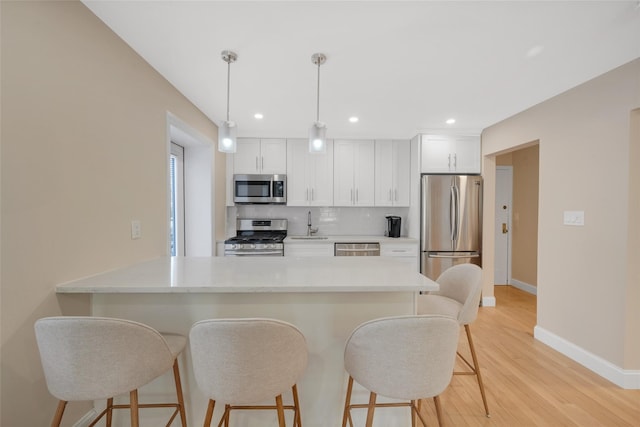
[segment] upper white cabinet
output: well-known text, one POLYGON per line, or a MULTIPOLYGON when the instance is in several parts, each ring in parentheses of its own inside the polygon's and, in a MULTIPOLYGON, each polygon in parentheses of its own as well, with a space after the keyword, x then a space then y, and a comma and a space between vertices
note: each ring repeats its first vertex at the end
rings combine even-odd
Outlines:
POLYGON ((334 140, 334 206, 374 206, 375 146, 374 141, 366 140, 334 140))
POLYGON ((464 173, 479 174, 481 171, 481 151, 480 136, 433 135, 421 135, 421 149, 422 153, 421 162, 421 173, 464 173))
POLYGON ((410 141, 375 140, 375 206, 410 206, 410 141))
POLYGON ((333 142, 328 139, 326 153, 310 153, 308 147, 308 140, 287 140, 287 206, 333 206, 333 142))
POLYGON ((287 152, 285 139, 238 138, 237 143, 237 150, 233 157, 233 174, 286 174, 287 170, 287 165, 286 156, 287 152))

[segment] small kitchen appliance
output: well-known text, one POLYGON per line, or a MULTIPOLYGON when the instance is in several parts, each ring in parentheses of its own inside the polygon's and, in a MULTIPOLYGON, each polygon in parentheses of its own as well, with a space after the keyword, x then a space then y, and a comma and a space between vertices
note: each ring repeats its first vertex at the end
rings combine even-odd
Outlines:
POLYGON ((239 204, 286 204, 287 198, 287 184, 286 175, 278 174, 273 175, 263 174, 235 174, 233 177, 233 185, 234 203, 239 204))
POLYGON ((400 237, 401 233, 401 216, 387 216, 387 236, 390 237, 396 238, 400 237))
POLYGON ((287 234, 287 219, 239 219, 236 220, 236 236, 226 240, 224 256, 284 256, 284 240, 287 234))

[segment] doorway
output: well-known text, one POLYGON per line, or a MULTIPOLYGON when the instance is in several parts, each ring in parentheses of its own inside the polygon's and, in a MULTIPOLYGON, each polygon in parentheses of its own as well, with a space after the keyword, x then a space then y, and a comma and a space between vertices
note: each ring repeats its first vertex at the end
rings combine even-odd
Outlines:
POLYGON ((495 216, 495 241, 494 274, 494 285, 506 285, 510 284, 511 278, 511 261, 512 257, 511 250, 512 249, 511 232, 512 216, 511 218, 512 206, 513 166, 496 166, 495 216))
POLYGON ((519 147, 512 151, 496 156, 495 235, 494 269, 495 267, 494 285, 508 284, 532 294, 537 295, 538 207, 539 167, 539 143, 536 141, 519 147))

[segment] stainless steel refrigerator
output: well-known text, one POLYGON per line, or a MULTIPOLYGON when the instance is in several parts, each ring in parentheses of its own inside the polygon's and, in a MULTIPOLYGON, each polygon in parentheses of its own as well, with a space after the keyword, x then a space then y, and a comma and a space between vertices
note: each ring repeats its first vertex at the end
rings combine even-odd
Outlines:
POLYGON ((454 265, 462 263, 472 263, 481 266, 482 262, 482 177, 477 175, 421 175, 421 273, 434 280, 445 270, 454 265))

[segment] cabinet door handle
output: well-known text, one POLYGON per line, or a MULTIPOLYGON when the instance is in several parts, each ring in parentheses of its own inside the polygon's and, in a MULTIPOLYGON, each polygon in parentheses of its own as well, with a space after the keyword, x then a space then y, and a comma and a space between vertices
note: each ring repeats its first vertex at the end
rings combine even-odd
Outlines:
POLYGON ((314 193, 314 188, 311 188, 311 201, 314 201, 315 200, 314 193))
POLYGON ((350 200, 353 204, 354 198, 353 189, 351 189, 350 192, 350 200))
POLYGON ((451 166, 451 154, 449 154, 448 157, 448 167, 450 170, 451 166))
POLYGON ((256 171, 259 171, 258 156, 256 156, 255 159, 256 171))
POLYGON ((264 169, 264 157, 261 157, 261 169, 264 169))
POLYGON ((454 153, 454 168, 457 169, 457 153, 454 153))
POLYGON ((357 203, 359 199, 358 190, 356 187, 355 193, 356 197, 355 195, 355 202, 357 203))
POLYGON ((394 200, 392 198, 392 189, 389 189, 389 199, 390 201, 394 200))

